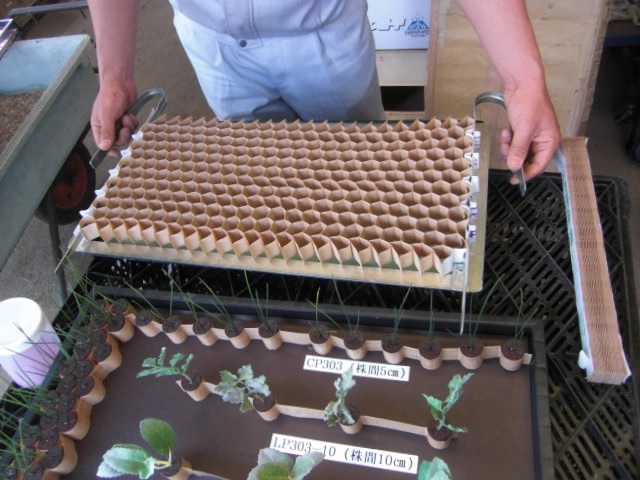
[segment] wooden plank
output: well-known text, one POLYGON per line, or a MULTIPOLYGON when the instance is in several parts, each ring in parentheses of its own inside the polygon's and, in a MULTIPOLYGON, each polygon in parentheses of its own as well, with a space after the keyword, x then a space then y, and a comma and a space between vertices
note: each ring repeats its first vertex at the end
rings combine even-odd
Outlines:
POLYGON ((378 50, 376 53, 376 63, 380 86, 424 86, 426 81, 426 75, 428 68, 428 59, 427 50, 378 50))
MULTIPOLYGON (((561 128, 565 136, 575 136, 584 134, 591 107, 608 14, 609 0, 566 0, 562 2, 546 2, 542 0, 528 0, 527 5, 545 66, 549 93, 558 115, 561 128)), ((425 96, 426 116, 459 116, 466 115, 475 95, 487 90, 500 90, 500 80, 493 70, 481 45, 469 22, 452 0, 433 0, 432 6, 431 40, 429 54, 429 69, 425 96)))

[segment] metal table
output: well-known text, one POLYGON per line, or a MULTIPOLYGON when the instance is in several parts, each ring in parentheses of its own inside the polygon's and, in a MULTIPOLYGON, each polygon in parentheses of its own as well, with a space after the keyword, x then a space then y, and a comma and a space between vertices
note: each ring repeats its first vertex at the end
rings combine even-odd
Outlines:
MULTIPOLYGON (((37 208, 49 190, 57 174, 86 128, 92 106, 98 87, 90 56, 91 47, 90 38, 86 35, 71 36, 45 39, 16 41, 7 50, 0 60, 0 95, 11 95, 33 91, 44 90, 42 97, 27 116, 20 128, 0 154, 0 218, 3 232, 0 238, 0 268, 4 265, 37 208)), ((57 227, 57 221, 49 222, 55 258, 59 261, 61 257, 57 227)), ((57 278, 58 294, 62 301, 66 299, 64 277, 61 271, 57 278)))

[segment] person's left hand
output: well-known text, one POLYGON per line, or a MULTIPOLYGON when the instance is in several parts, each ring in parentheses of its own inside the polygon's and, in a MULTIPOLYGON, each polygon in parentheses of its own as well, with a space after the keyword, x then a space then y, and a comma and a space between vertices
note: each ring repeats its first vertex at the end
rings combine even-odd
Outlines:
MULTIPOLYGON (((512 91, 505 93, 505 102, 512 131, 506 130, 502 131, 500 150, 502 155, 506 158, 507 168, 515 173, 520 167, 524 167, 525 179, 528 180, 542 173, 550 162, 562 139, 561 133, 554 109, 546 91, 531 87, 520 87, 512 91)), ((518 184, 518 177, 513 175, 509 183, 518 184)))

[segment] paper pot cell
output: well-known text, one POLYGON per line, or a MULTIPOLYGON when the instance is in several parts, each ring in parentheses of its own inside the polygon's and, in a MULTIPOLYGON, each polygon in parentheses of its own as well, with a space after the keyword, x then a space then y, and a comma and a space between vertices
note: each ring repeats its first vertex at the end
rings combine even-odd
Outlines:
MULTIPOLYGON (((417 218, 410 215, 397 216, 396 226, 404 233, 409 230, 415 229, 418 221, 417 218)), ((413 243, 412 241, 407 243, 413 243)))
POLYGON ((363 228, 361 236, 365 240, 372 241, 381 237, 383 229, 374 225, 370 225, 372 226, 367 226, 363 228))
POLYGON ((432 192, 438 195, 443 195, 450 192, 451 188, 451 187, 446 181, 442 180, 437 180, 439 181, 434 182, 432 186, 432 192))
POLYGON ((463 236, 457 233, 450 233, 445 235, 445 237, 442 243, 446 246, 452 248, 465 248, 466 244, 465 240, 463 236))
POLYGON ((448 209, 441 205, 437 205, 439 206, 434 206, 429 208, 429 218, 437 220, 443 219, 447 219, 448 217, 448 209))

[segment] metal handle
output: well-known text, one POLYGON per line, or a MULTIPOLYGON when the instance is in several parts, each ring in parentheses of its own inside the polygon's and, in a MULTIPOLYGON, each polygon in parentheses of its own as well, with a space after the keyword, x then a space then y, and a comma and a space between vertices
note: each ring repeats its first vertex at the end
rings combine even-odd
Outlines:
MULTIPOLYGON (((168 105, 168 100, 163 90, 159 88, 153 88, 142 93, 131 106, 126 113, 137 115, 145 105, 154 99, 159 98, 157 105, 153 107, 147 119, 143 122, 141 124, 152 122, 162 114, 168 105)), ((99 149, 94 155, 89 162, 92 168, 96 169, 108 154, 108 151, 99 149)), ((116 136, 122 127, 121 121, 117 121, 115 126, 116 136)))
MULTIPOLYGON (((476 120, 476 108, 480 105, 486 103, 492 103, 501 106, 506 110, 506 105, 503 93, 492 91, 487 91, 478 95, 475 100, 473 110, 473 116, 476 120)), ((516 172, 519 181, 518 183, 521 195, 524 197, 527 189, 523 166, 516 172)))

